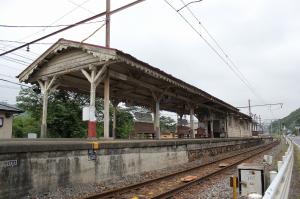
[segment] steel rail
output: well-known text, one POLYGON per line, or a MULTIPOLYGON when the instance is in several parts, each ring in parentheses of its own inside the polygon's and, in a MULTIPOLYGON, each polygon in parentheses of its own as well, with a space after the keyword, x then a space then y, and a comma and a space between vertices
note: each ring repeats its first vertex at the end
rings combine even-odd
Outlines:
MULTIPOLYGON (((218 170, 203 176, 196 179, 194 181, 188 182, 173 189, 167 191, 161 194, 155 196, 150 199, 162 199, 169 198, 189 187, 194 185, 206 179, 214 176, 222 172, 239 164, 248 159, 252 158, 252 157, 264 152, 264 151, 268 150, 278 144, 279 143, 274 142, 272 143, 256 153, 249 155, 249 157, 246 157, 238 161, 218 170)), ((241 153, 240 155, 242 155, 241 153)))
MULTIPOLYGON (((140 187, 144 187, 145 185, 150 184, 154 182, 163 180, 168 178, 195 170, 215 163, 219 162, 241 155, 246 154, 252 151, 263 148, 263 150, 258 152, 251 156, 246 158, 247 159, 248 159, 273 147, 279 143, 278 139, 277 141, 273 141, 272 143, 262 145, 262 146, 257 147, 253 148, 250 150, 243 151, 242 153, 234 154, 219 160, 217 160, 200 165, 195 166, 181 171, 174 172, 170 174, 156 178, 155 178, 138 183, 133 184, 128 186, 115 189, 104 192, 86 197, 84 198, 86 199, 90 199, 105 198, 110 197, 128 192, 131 190, 136 189, 140 187)), ((213 176, 213 174, 208 174, 207 176, 201 179, 197 179, 194 181, 185 184, 181 186, 169 191, 153 197, 154 198, 167 198, 169 197, 176 192, 178 192, 187 187, 193 184, 211 176, 213 176)), ((217 172, 220 172, 233 166, 235 165, 230 165, 217 172)), ((244 160, 244 159, 240 161, 239 162, 245 161, 244 160)))

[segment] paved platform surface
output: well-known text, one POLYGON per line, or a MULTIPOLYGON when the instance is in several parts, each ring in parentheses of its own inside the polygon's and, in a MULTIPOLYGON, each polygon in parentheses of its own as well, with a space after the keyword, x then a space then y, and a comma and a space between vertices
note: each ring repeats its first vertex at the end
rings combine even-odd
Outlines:
POLYGON ((100 146, 100 148, 130 148, 149 147, 172 146, 191 144, 195 144, 225 142, 239 141, 248 140, 252 140, 263 139, 261 138, 225 138, 203 139, 173 139, 151 140, 136 140, 114 139, 98 139, 92 140, 86 139, 51 138, 47 139, 6 139, 0 140, 0 154, 8 153, 31 152, 56 151, 79 150, 84 150, 92 148, 92 142, 97 142, 100 146))

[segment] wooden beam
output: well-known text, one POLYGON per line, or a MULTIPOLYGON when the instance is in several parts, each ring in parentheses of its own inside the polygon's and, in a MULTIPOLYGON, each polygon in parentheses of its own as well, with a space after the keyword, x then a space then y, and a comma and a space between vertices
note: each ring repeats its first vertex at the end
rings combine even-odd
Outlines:
POLYGON ((167 91, 165 91, 162 89, 145 82, 138 80, 135 79, 126 75, 113 71, 110 71, 110 76, 113 78, 119 79, 124 81, 128 81, 138 86, 146 88, 152 91, 155 91, 161 93, 165 93, 167 95, 177 98, 186 102, 194 102, 188 98, 181 96, 177 96, 177 95, 167 91))

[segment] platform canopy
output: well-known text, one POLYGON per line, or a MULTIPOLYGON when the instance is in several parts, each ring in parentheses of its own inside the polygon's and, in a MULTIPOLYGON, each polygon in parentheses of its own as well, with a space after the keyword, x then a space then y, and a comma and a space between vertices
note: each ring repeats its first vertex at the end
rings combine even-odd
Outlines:
POLYGON ((46 89, 52 85, 59 89, 72 90, 80 93, 91 94, 91 82, 95 82, 95 90, 96 96, 103 97, 105 92, 104 85, 105 79, 109 78, 109 98, 111 101, 124 102, 130 105, 144 106, 154 110, 156 102, 159 102, 159 110, 164 110, 178 113, 179 114, 190 114, 190 107, 196 109, 200 107, 219 112, 239 115, 247 118, 247 115, 240 113, 238 109, 198 88, 187 83, 159 69, 139 60, 134 57, 119 50, 111 48, 107 48, 95 45, 60 39, 47 50, 18 76, 19 81, 34 84, 38 84, 46 89), (45 80, 49 80, 47 85, 41 84, 45 80))
MULTIPOLYGON (((160 105, 161 109, 174 112, 188 114, 190 110, 185 108, 187 104, 206 107, 226 112, 238 112, 238 109, 198 88, 168 74, 163 71, 137 59, 134 57, 119 50, 83 43, 61 39, 53 45, 28 67, 18 76, 21 82, 36 84, 37 80, 57 76, 58 88, 77 91, 77 92, 90 94, 90 85, 82 73, 80 69, 90 69, 93 67, 100 69, 103 65, 107 65, 107 73, 110 78, 110 86, 111 98, 115 99, 135 105, 150 107, 152 108, 154 103, 153 97, 161 97, 160 105)), ((103 85, 101 82, 97 88, 97 96, 103 97, 103 85)))

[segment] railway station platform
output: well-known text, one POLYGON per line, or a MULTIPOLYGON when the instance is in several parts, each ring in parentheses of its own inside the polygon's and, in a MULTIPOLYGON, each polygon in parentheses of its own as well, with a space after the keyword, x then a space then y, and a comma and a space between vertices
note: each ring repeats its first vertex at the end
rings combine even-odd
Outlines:
POLYGON ((222 139, 190 139, 158 140, 97 140, 75 139, 13 139, 0 141, 0 196, 4 198, 18 198, 23 196, 33 190, 43 192, 52 191, 60 187, 76 184, 97 183, 114 178, 121 178, 129 175, 143 173, 143 172, 167 168, 171 166, 183 164, 197 160, 204 164, 216 160, 228 153, 242 149, 270 143, 272 138, 226 138, 222 139))

